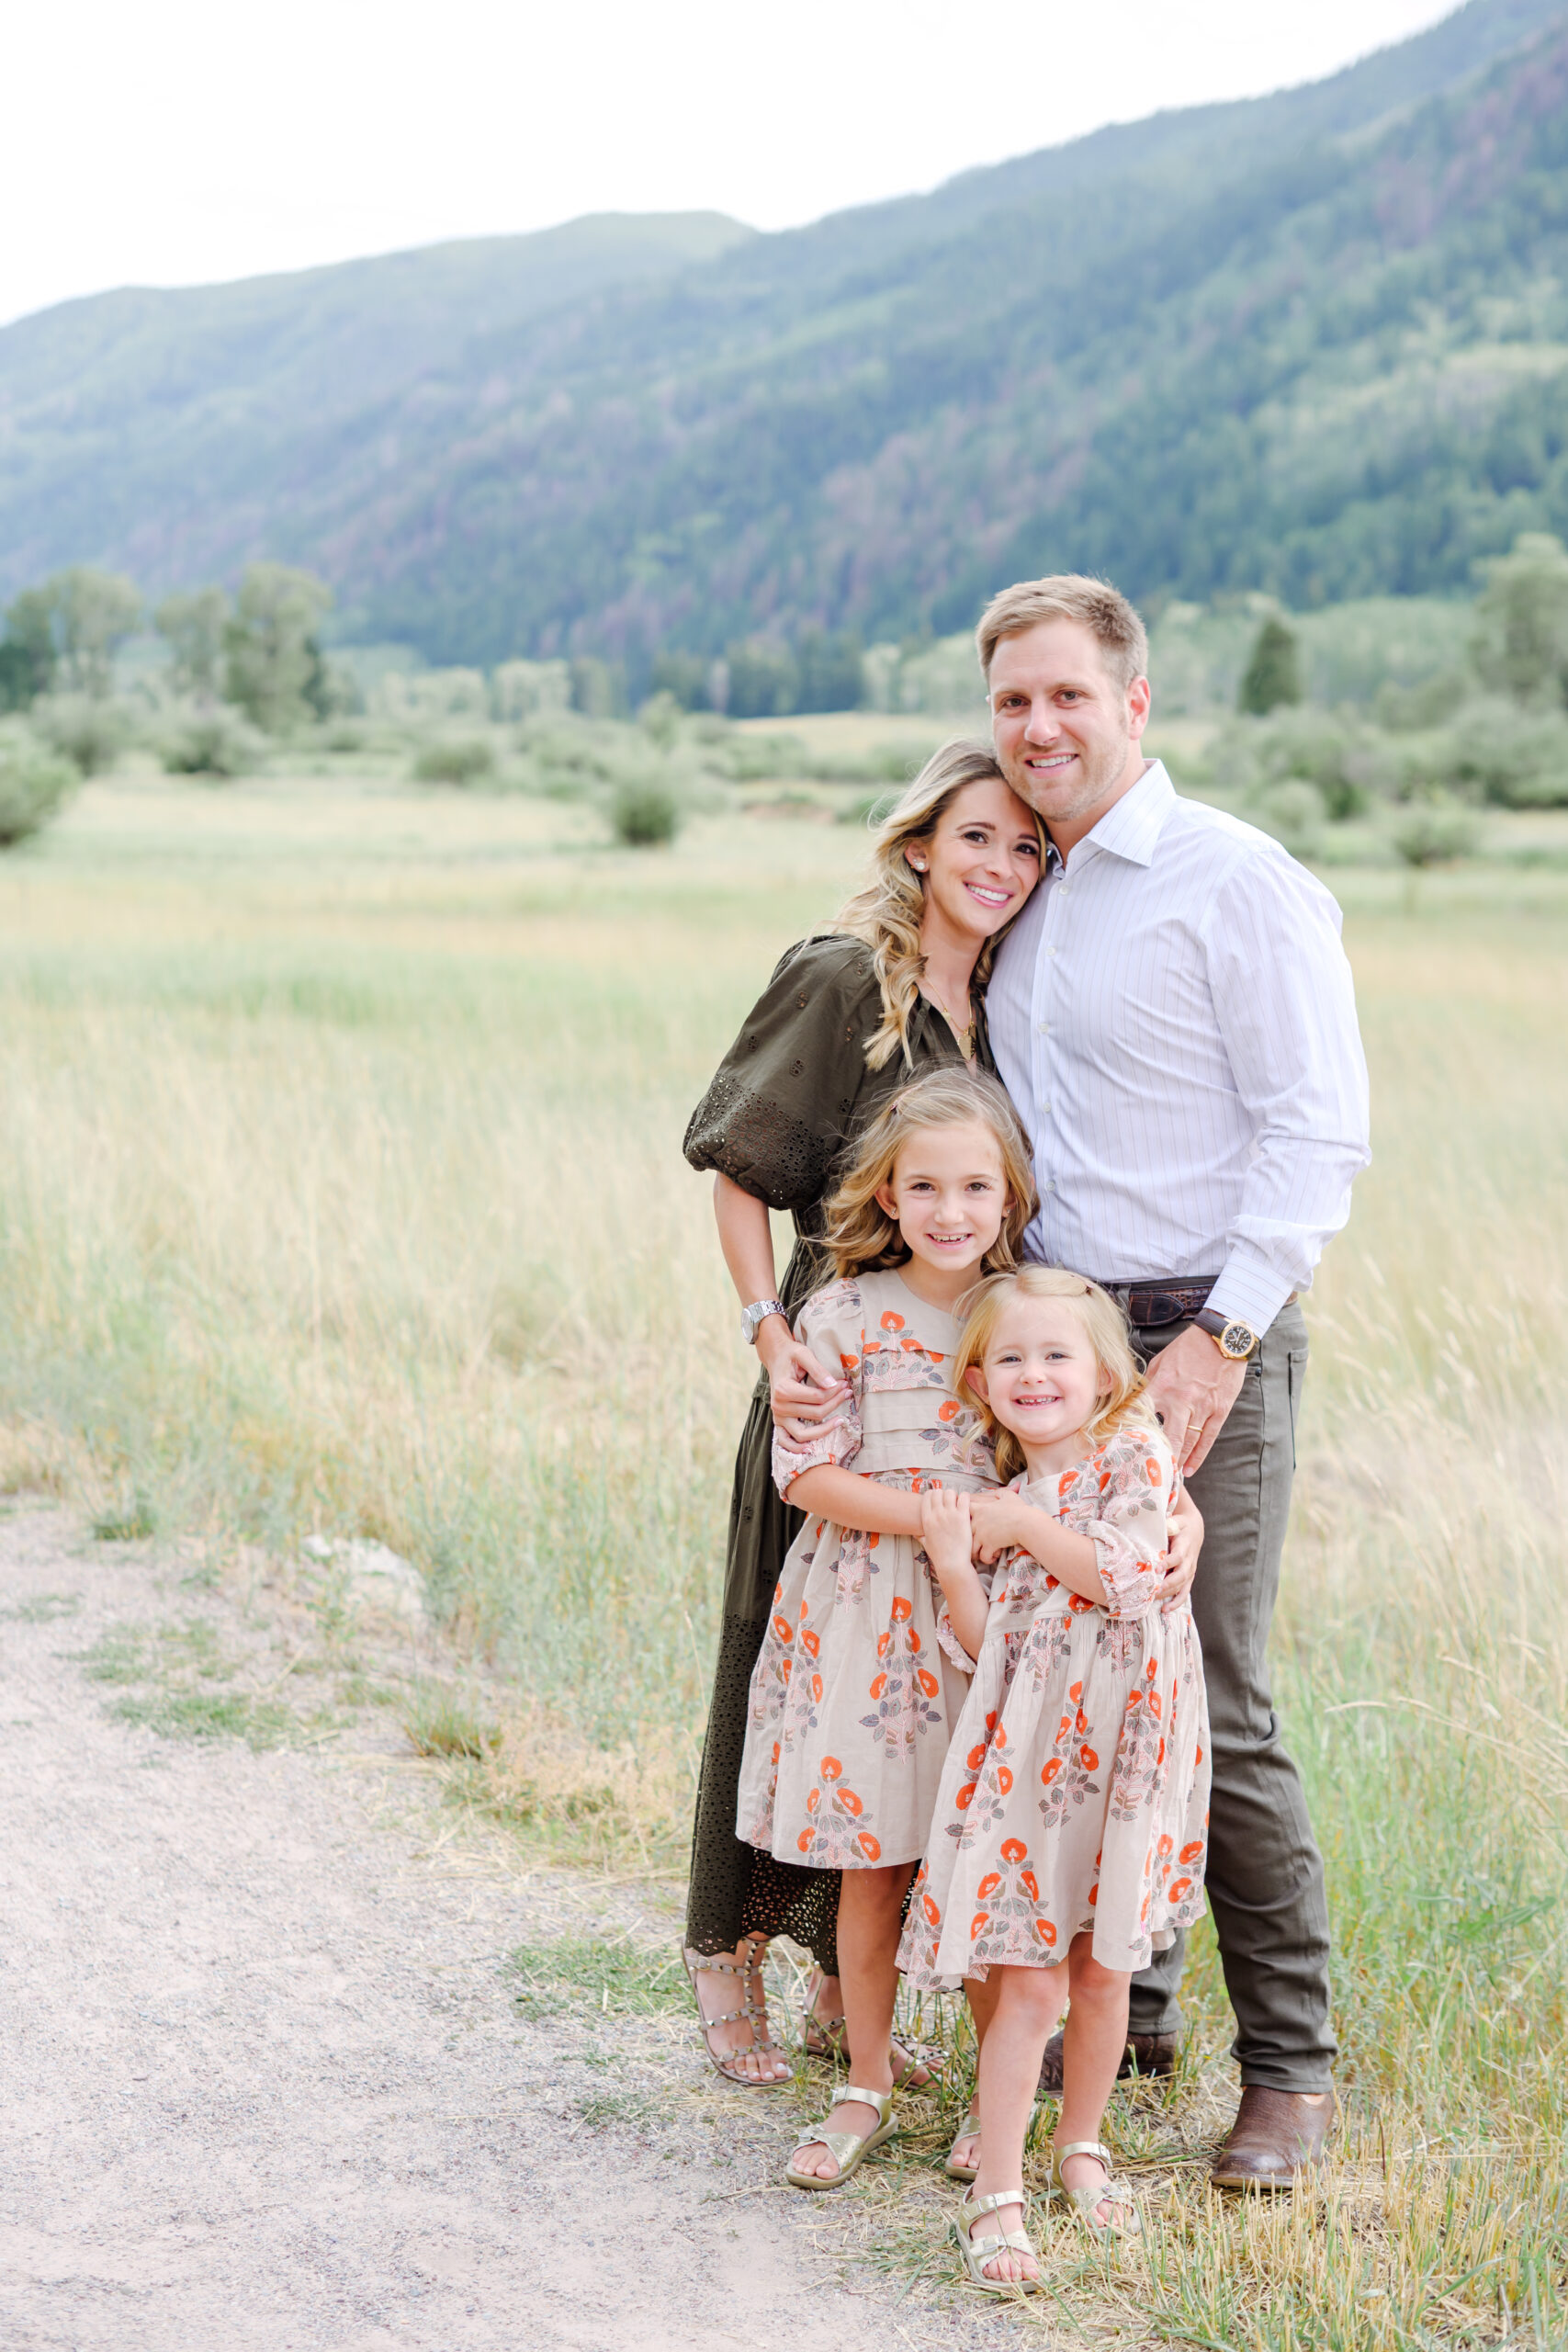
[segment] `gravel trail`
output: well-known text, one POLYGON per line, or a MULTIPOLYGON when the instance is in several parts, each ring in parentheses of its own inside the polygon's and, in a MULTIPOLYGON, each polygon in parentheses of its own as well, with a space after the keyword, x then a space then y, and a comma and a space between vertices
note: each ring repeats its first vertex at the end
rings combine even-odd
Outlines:
POLYGON ((665 1933, 659 1894, 519 1870, 500 1852, 456 1845, 428 1776, 402 1762, 384 1719, 369 1752, 345 1755, 343 1736, 256 1752, 237 1738, 178 1739, 114 1717, 115 1684, 89 1679, 82 1653, 200 1614, 240 1645, 273 1638, 223 1595, 190 1595, 148 1546, 94 1544, 66 1512, 27 1506, 0 1520, 0 2332, 7 2352, 494 2352, 627 2346, 660 2352, 778 2342, 798 2352, 994 2343, 1013 2334, 1001 2313, 897 2306, 891 2288, 834 2262, 824 2205, 772 2190, 795 2109, 727 2093, 704 2071, 683 2024, 520 2015, 503 1959, 518 1943, 614 1923, 665 1933))

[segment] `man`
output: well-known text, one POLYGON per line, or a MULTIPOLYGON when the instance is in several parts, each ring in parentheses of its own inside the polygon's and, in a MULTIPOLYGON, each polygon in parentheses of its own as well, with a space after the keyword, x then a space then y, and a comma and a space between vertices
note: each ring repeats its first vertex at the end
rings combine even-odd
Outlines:
MULTIPOLYGON (((1014 586, 993 599, 976 632, 999 765, 1051 837, 1047 873, 999 951, 987 1001, 996 1061, 1032 1137, 1042 1208, 1025 1244, 1031 1254, 1100 1279, 1126 1306, 1154 1400, 1208 1527, 1191 1596, 1209 1680, 1213 1778, 1207 1886, 1236 2027, 1241 2108, 1211 2176, 1221 2187, 1285 2188, 1322 2154, 1333 2110, 1324 1875, 1301 1788, 1271 1706, 1265 1655, 1287 1518, 1307 1337, 1296 1298, 1348 1212, 1352 1178, 1368 1159, 1366 1076, 1336 901, 1271 839, 1227 815, 1177 797, 1162 765, 1140 751, 1150 707, 1145 631, 1132 605, 1105 583, 1066 575, 1014 586)), ((1125 2072, 1169 2073, 1179 2023, 1180 1943, 1134 1980, 1125 2072)), ((1044 2087, 1059 2085, 1060 2036, 1047 2052, 1044 2087)))

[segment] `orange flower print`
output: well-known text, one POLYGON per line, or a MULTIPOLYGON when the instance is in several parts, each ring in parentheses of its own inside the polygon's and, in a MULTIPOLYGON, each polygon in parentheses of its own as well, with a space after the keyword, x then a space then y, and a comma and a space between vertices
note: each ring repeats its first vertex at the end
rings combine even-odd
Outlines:
POLYGON ((1157 1669, 1156 1661, 1151 1658, 1145 1671, 1145 1679, 1150 1681, 1156 1680, 1157 1677, 1157 1669))
POLYGON ((773 1630, 780 1642, 791 1642, 794 1636, 794 1630, 785 1618, 781 1615, 775 1615, 773 1622, 773 1630))
POLYGON ((1190 1864, 1200 1857, 1203 1849, 1201 1840, 1196 1840, 1182 1846, 1178 1860, 1183 1864, 1190 1864))
POLYGON ((1149 1457, 1145 1459, 1145 1470, 1151 1484, 1160 1485, 1163 1481, 1163 1475, 1159 1464, 1156 1459, 1149 1457))
POLYGON ((901 1331, 904 1328, 904 1317, 890 1310, 884 1313, 881 1318, 881 1329, 890 1332, 901 1331))
POLYGON ((1182 1877, 1173 1882, 1167 1890, 1168 1899, 1174 1903, 1179 1902, 1191 1891, 1192 1881, 1187 1877, 1182 1877))
POLYGON ((900 1596, 894 1599, 891 1609, 891 1620, 894 1624, 905 1623, 910 1618, 912 1611, 912 1604, 908 1600, 900 1596))
POLYGON ((1043 1784, 1048 1787, 1056 1780, 1062 1770, 1062 1760, 1058 1758, 1052 1758, 1044 1767, 1042 1773, 1043 1784))
POLYGON ((1006 1727, 1005 1724, 998 1726, 996 1731, 994 1740, 995 1748, 998 1753, 1005 1748, 1008 1743, 1006 1727))
POLYGON ((998 1718, 995 1710, 987 1712, 985 1720, 985 1726, 987 1734, 994 1734, 998 1718))
POLYGON ((1076 1706, 1080 1703, 1083 1692, 1083 1685, 1081 1680, 1072 1683, 1067 1693, 1070 1702, 1076 1706))
POLYGON ((1075 1727, 1080 1737, 1087 1734, 1089 1727, 1088 1719, 1081 1706, 1077 1713, 1075 1727))
POLYGON ((819 1639, 814 1630, 803 1629, 800 1636, 802 1646, 809 1657, 815 1660, 819 1655, 820 1645, 819 1639))
POLYGON ((921 1901, 924 1915, 929 1925, 935 1929, 941 1927, 941 1915, 939 1908, 929 1894, 922 1894, 921 1901))
POLYGON ((857 1360, 853 1355, 840 1352, 840 1360, 841 1368, 846 1371, 852 1371, 855 1366, 857 1360))
POLYGON ((1054 1947, 1057 1939, 1057 1931, 1054 1923, 1047 1919, 1036 1918, 1033 1924, 1035 1933, 1043 1943, 1049 1947, 1054 1947))
POLYGON ((1002 1883, 999 1873, 993 1871, 982 1878, 976 1889, 976 1895, 982 1902, 993 1894, 1002 1883))
POLYGON ((1068 1606, 1069 1611, 1074 1614, 1086 1613, 1096 1606, 1095 1603, 1077 1593, 1069 1594, 1068 1606))
POLYGON ((870 1831, 863 1831, 859 1833, 857 1842, 870 1862, 874 1863, 880 1860, 881 1852, 880 1843, 870 1831))
POLYGON ((989 1922, 989 1914, 982 1909, 975 1914, 970 1924, 969 1935, 972 1940, 983 1932, 989 1922))
POLYGON ((1026 1844, 1017 1838, 1010 1838, 1003 1843, 1000 1849, 1001 1856, 1004 1860, 1012 1863, 1018 1863, 1026 1859, 1028 1849, 1026 1844))
POLYGON ((983 1743, 972 1748, 968 1753, 965 1760, 967 1768, 972 1771, 977 1771, 985 1761, 987 1750, 983 1743))
POLYGON ((879 1659, 886 1657, 891 1645, 891 1634, 885 1632, 877 1637, 876 1653, 879 1659))
POLYGON ((1168 1834, 1162 1834, 1157 1842, 1156 1852, 1161 1860, 1167 1858, 1174 1851, 1174 1839, 1168 1834))
POLYGON ((937 1417, 939 1421, 949 1422, 957 1418, 962 1408, 956 1400, 949 1400, 939 1408, 937 1417))
POLYGON ((773 1743, 771 1761, 776 1766, 780 1758, 781 1749, 781 1744, 776 1740, 773 1743))
POLYGON ((919 1688, 927 1698, 934 1700, 937 1696, 941 1687, 937 1679, 926 1669, 921 1668, 917 1671, 917 1680, 919 1688))
POLYGON ((813 1674, 810 1680, 810 1690, 813 1702, 819 1704, 822 1699, 824 1687, 822 1677, 818 1674, 813 1674))
POLYGON ((1092 1907, 1098 1905, 1098 1884, 1089 1889, 1088 1896, 1088 1904, 1092 1907))
POLYGON ((863 1803, 857 1793, 847 1786, 839 1788, 836 1796, 836 1802, 852 1815, 858 1817, 863 1811, 863 1803))
POLYGON ((976 1793, 977 1783, 973 1779, 960 1787, 955 1795, 954 1803, 958 1810, 966 1811, 972 1804, 976 1793))
POLYGON ((1080 1747, 1080 1761, 1084 1770, 1092 1771, 1098 1769, 1099 1761, 1097 1752, 1086 1744, 1080 1747))
POLYGON ((997 1785, 999 1793, 1004 1796, 1010 1793, 1013 1785, 1013 1776, 1010 1768, 1001 1765, 997 1771, 997 1785))
POLYGON ((842 1764, 839 1759, 829 1755, 824 1755, 820 1762, 820 1776, 824 1781, 832 1781, 840 1779, 842 1771, 842 1764))
POLYGON ((809 1849, 814 1840, 814 1832, 808 1828, 800 1832, 797 1838, 797 1849, 804 1853, 809 1849))
POLYGON ((806 1800, 806 1806, 808 1813, 815 1814, 820 1802, 820 1789, 813 1788, 807 1792, 806 1800))
POLYGON ((874 1700, 880 1700, 886 1691, 888 1677, 885 1671, 874 1678, 868 1688, 868 1695, 874 1700))
POLYGON ((1031 1902, 1037 1904, 1039 1900, 1039 1890, 1037 1879, 1033 1871, 1026 1870, 1021 1872, 1020 1883, 1028 1895, 1031 1902))

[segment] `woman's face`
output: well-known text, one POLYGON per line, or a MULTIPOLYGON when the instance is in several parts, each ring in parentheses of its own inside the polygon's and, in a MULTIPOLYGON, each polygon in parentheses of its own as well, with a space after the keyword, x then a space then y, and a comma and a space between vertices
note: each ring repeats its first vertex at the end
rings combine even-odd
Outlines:
POLYGON ((930 837, 908 844, 905 858, 924 882, 927 923, 934 917, 941 926, 978 945, 1015 916, 1040 878, 1041 851, 1036 821, 1031 811, 1000 778, 980 779, 963 787, 949 803, 930 837))

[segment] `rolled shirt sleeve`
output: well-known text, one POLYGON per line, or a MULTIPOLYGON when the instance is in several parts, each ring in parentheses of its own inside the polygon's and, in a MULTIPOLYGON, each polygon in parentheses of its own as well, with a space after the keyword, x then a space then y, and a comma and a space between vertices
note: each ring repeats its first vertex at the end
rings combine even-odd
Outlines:
POLYGON ((1226 1258, 1209 1303, 1215 1310, 1265 1332, 1292 1293, 1307 1287, 1325 1247, 1348 1219, 1352 1181, 1370 1159, 1368 1077, 1357 1021, 1351 970, 1341 942, 1339 908, 1328 891, 1304 868, 1283 854, 1248 860, 1215 894, 1203 935, 1213 1006, 1241 1100, 1256 1123, 1256 1140, 1229 1234, 1226 1258))

